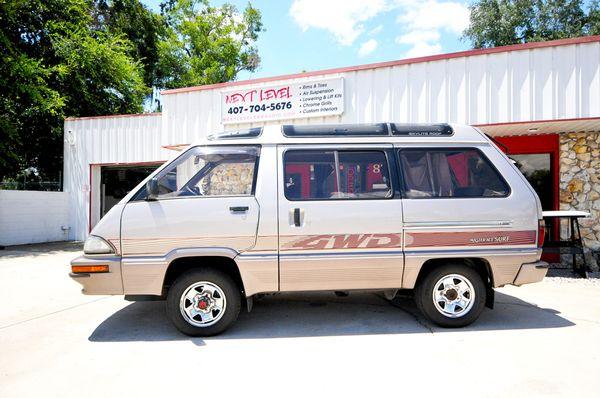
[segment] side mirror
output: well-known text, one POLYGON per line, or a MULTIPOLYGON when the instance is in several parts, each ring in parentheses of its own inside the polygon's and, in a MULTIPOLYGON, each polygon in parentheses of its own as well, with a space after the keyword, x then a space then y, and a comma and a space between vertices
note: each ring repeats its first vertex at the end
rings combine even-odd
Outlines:
POLYGON ((146 184, 146 189, 147 195, 146 200, 150 201, 154 201, 158 199, 159 191, 159 187, 158 180, 156 177, 152 177, 146 184))

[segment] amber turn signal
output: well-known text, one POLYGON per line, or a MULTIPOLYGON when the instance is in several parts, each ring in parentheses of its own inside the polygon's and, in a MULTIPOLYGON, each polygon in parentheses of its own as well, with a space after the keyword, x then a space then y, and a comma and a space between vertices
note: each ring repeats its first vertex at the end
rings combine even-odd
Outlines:
POLYGON ((71 267, 72 273, 104 273, 109 272, 109 266, 107 265, 72 265, 71 267))

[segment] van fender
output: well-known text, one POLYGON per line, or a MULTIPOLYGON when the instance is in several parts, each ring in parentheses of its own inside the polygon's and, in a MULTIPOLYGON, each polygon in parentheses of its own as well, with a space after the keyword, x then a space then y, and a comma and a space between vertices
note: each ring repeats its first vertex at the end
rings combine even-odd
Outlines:
POLYGON ((236 250, 224 247, 208 247, 204 248, 183 248, 175 249, 162 256, 140 256, 122 257, 121 261, 122 267, 122 275, 125 295, 138 295, 143 294, 162 295, 163 286, 166 274, 170 266, 175 260, 183 258, 200 257, 223 257, 233 259, 239 254, 236 250))
POLYGON ((219 247, 211 247, 207 248, 198 248, 176 249, 168 253, 165 257, 165 265, 161 278, 161 289, 164 284, 169 268, 173 261, 184 258, 203 257, 221 257, 231 259, 237 270, 243 291, 245 296, 248 297, 258 293, 279 291, 278 278, 278 257, 277 253, 265 253, 244 255, 244 252, 239 252, 231 248, 219 247))
MULTIPOLYGON (((184 258, 205 257, 219 257, 231 259, 237 271, 237 277, 246 298, 250 298, 257 293, 274 292, 279 291, 279 281, 278 254, 275 252, 255 254, 256 253, 250 253, 244 256, 244 252, 239 252, 233 249, 222 247, 213 247, 209 248, 202 248, 176 249, 169 253, 165 257, 165 265, 161 277, 161 290, 165 282, 165 278, 173 261, 184 258)), ((251 301, 247 303, 249 310, 253 306, 251 301)))

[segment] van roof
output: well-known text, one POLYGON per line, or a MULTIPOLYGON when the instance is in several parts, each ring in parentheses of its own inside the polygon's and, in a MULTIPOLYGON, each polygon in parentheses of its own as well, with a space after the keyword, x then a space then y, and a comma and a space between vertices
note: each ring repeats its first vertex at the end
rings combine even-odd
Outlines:
POLYGON ((395 123, 372 123, 370 124, 334 124, 312 125, 271 125, 218 132, 207 135, 202 141, 194 143, 194 145, 252 144, 288 144, 311 143, 327 144, 346 143, 414 143, 418 144, 431 143, 445 143, 478 144, 489 142, 483 133, 471 126, 451 124, 417 124, 395 123))

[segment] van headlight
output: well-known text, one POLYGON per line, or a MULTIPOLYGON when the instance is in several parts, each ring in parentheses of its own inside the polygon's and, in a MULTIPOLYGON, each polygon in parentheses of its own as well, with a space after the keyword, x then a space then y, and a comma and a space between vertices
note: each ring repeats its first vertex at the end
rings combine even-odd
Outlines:
POLYGON ((107 241, 100 237, 91 235, 86 239, 84 246, 84 254, 112 254, 115 252, 112 246, 107 241))

